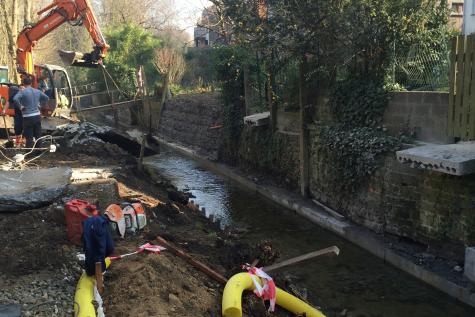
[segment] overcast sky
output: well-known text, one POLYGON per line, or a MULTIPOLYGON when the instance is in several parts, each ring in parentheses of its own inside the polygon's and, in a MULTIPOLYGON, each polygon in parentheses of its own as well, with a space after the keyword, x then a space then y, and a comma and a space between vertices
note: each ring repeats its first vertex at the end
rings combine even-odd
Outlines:
POLYGON ((179 13, 180 19, 179 23, 189 34, 193 35, 193 29, 203 9, 204 8, 211 5, 210 1, 204 0, 174 0, 179 13))

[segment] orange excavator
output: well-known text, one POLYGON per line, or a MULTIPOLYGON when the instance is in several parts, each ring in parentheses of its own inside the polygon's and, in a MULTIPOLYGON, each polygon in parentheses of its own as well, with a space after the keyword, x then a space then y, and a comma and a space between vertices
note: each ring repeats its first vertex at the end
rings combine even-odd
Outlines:
MULTIPOLYGON (((89 0, 53 0, 52 3, 37 13, 42 16, 36 24, 26 26, 19 34, 17 40, 17 50, 16 54, 17 70, 21 77, 30 76, 33 80, 33 86, 38 88, 41 82, 44 82, 43 86, 48 88, 48 94, 51 99, 49 104, 42 108, 42 115, 51 116, 62 100, 67 99, 71 107, 73 99, 70 79, 65 69, 61 67, 47 64, 33 65, 33 50, 38 41, 63 24, 67 22, 75 26, 84 26, 88 31, 94 43, 94 50, 89 53, 81 53, 66 51, 59 51, 60 56, 67 65, 83 67, 97 67, 101 65, 109 47, 100 29, 89 0)), ((0 95, 3 100, 8 100, 10 87, 14 84, 0 84, 0 95)), ((9 108, 8 115, 14 114, 13 106, 9 108)))

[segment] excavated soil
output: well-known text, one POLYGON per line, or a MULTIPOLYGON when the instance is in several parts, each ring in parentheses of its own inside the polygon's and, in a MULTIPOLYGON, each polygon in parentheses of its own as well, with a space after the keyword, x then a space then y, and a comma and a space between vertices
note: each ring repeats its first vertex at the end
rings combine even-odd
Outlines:
MULTIPOLYGON (((222 231, 196 210, 168 198, 183 197, 165 179, 157 182, 137 170, 136 159, 115 145, 96 140, 69 148, 63 145, 57 153, 47 154, 35 163, 42 167, 65 166, 75 168, 117 166, 111 179, 86 182, 74 185, 60 198, 50 206, 17 214, 0 214, 0 240, 4 246, 0 250, 0 304, 20 304, 24 316, 73 316, 73 302, 75 286, 82 270, 76 254, 82 250, 67 240, 63 206, 66 201, 73 198, 87 199, 97 204, 102 211, 110 202, 124 202, 132 199, 141 201, 146 207, 149 224, 143 232, 136 236, 127 236, 125 240, 116 239, 116 254, 131 252, 146 242, 156 243, 155 238, 160 235, 197 259, 205 263, 228 278, 239 271, 241 265, 260 258, 260 265, 270 264, 278 258, 278 252, 265 242, 253 247, 240 241, 240 231, 222 231)), ((114 262, 106 274, 104 299, 106 316, 221 316, 220 304, 223 286, 167 251, 160 254, 140 254, 114 262)), ((265 316, 265 306, 251 294, 245 296, 243 305, 246 316, 265 316)), ((280 310, 274 316, 289 316, 280 310)))

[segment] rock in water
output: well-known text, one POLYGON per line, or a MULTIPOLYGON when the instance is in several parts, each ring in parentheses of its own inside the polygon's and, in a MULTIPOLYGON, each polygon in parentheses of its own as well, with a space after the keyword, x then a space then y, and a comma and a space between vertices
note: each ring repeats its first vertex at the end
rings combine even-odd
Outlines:
POLYGON ((0 171, 0 188, 1 192, 0 199, 0 212, 18 212, 41 207, 49 204, 63 194, 66 188, 70 183, 72 172, 71 168, 51 168, 49 169, 14 171, 0 171))

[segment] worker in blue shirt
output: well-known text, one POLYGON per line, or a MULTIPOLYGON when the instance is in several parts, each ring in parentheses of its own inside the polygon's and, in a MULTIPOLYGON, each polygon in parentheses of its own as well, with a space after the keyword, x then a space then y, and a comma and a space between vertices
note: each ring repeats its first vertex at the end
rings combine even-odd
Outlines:
MULTIPOLYGON (((17 107, 22 110, 23 120, 23 135, 26 139, 26 147, 31 149, 34 145, 34 139, 38 140, 41 136, 41 119, 40 106, 48 102, 49 98, 48 96, 39 90, 31 87, 32 83, 31 77, 25 77, 22 82, 24 89, 18 92, 14 98, 14 101, 17 107)), ((40 147, 39 143, 36 147, 40 147)))

